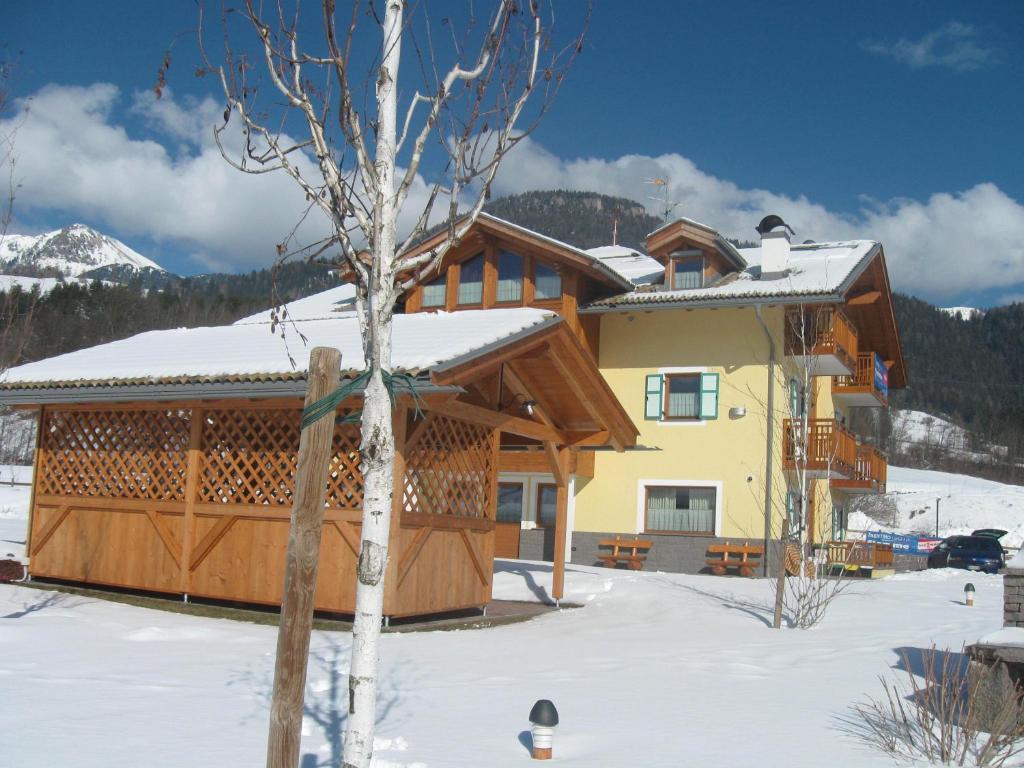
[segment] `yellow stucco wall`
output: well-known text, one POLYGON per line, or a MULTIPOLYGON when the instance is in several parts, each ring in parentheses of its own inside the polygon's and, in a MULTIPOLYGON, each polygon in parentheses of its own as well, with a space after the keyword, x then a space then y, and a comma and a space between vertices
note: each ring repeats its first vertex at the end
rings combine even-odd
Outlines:
MULTIPOLYGON (((640 481, 694 482, 700 484, 720 484, 715 533, 719 536, 758 539, 764 535, 764 486, 767 425, 766 420, 769 345, 752 307, 732 309, 662 310, 601 315, 599 368, 641 432, 637 444, 647 449, 622 453, 598 452, 593 479, 577 484, 574 529, 581 531, 639 532, 643 530, 643 494, 640 481), (676 424, 644 420, 645 376, 673 368, 693 369, 720 374, 719 418, 698 423, 676 424), (735 407, 746 408, 743 418, 730 418, 729 411, 735 407)), ((784 512, 786 480, 781 468, 780 422, 788 405, 785 368, 779 367, 776 377, 775 457, 773 507, 779 520, 784 512)), ((783 309, 764 308, 764 316, 776 339, 777 360, 781 367, 785 364, 782 341, 783 309)))

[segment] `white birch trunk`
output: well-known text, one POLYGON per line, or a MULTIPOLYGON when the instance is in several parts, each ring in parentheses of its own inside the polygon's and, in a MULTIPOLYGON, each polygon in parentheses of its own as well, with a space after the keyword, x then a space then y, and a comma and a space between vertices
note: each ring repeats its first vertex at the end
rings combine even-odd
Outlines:
POLYGON ((361 437, 361 448, 364 488, 361 549, 358 566, 352 653, 349 680, 349 704, 342 760, 344 768, 368 768, 372 756, 376 715, 379 656, 378 646, 383 616, 385 570, 387 565, 394 479, 393 475, 395 450, 391 400, 383 379, 383 371, 391 371, 392 317, 397 214, 394 190, 396 151, 397 82, 401 47, 403 0, 387 0, 383 29, 382 60, 377 80, 378 128, 375 162, 378 181, 374 203, 373 269, 365 303, 360 302, 366 363, 372 374, 364 392, 361 437))

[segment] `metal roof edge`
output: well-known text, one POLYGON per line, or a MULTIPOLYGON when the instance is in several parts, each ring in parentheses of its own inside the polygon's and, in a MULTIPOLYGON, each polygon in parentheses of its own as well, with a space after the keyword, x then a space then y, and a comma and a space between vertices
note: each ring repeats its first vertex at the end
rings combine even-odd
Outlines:
POLYGON ((727 299, 640 303, 627 302, 610 306, 589 306, 580 308, 577 314, 601 314, 613 312, 658 310, 667 309, 713 309, 718 308, 764 306, 798 303, 803 304, 828 304, 842 301, 842 297, 834 294, 818 294, 812 295, 791 294, 759 298, 755 300, 743 297, 727 299))
MULTIPOLYGON (((17 405, 44 405, 88 402, 93 403, 143 401, 163 402, 187 399, 240 399, 257 398, 264 399, 305 396, 308 382, 304 379, 284 382, 211 382, 184 384, 118 385, 82 387, 54 387, 0 391, 0 404, 12 406, 17 405)), ((462 391, 460 387, 435 385, 425 381, 416 387, 417 393, 454 392, 462 391)))

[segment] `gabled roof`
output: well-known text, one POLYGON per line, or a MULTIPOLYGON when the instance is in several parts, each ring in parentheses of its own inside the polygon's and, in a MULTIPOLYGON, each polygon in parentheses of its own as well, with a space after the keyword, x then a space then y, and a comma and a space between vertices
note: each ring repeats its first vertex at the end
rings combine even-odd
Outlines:
MULTIPOLYGON (((8 369, 0 378, 0 400, 8 399, 1 390, 114 387, 132 385, 289 381, 305 378, 310 348, 320 345, 338 348, 342 353, 342 373, 362 372, 364 364, 359 324, 353 312, 333 318, 300 320, 280 323, 272 333, 269 320, 225 326, 154 331, 8 369)), ((394 316, 392 356, 393 370, 414 374, 459 363, 512 340, 561 321, 554 313, 539 309, 515 308, 394 316)))
POLYGON ((658 253, 667 244, 678 238, 684 238, 709 248, 713 248, 730 264, 737 270, 745 269, 748 265, 742 253, 715 229, 703 223, 684 217, 679 217, 648 234, 646 238, 646 246, 649 252, 658 253))
POLYGON ((620 306, 649 305, 751 304, 767 300, 777 301, 796 300, 842 301, 842 296, 881 248, 876 241, 855 240, 842 242, 793 245, 790 256, 790 268, 786 273, 761 278, 761 247, 739 250, 748 265, 743 271, 727 276, 710 287, 680 290, 637 290, 595 301, 582 308, 580 312, 603 311, 620 306))
MULTIPOLYGON (((536 248, 541 248, 553 257, 560 258, 587 273, 592 277, 612 287, 627 290, 632 288, 632 282, 604 263, 584 250, 484 212, 480 212, 473 228, 484 233, 502 237, 513 242, 519 241, 536 248)), ((447 235, 447 231, 440 231, 408 251, 406 255, 428 251, 444 242, 447 235)))
POLYGON ((658 282, 663 278, 665 268, 662 263, 642 252, 619 245, 610 245, 587 249, 588 254, 599 260, 635 285, 643 285, 658 282))
MULTIPOLYGON (((341 316, 341 314, 354 311, 355 284, 344 284, 309 296, 288 302, 284 305, 286 312, 284 317, 294 320, 303 320, 322 319, 341 316)), ((233 325, 270 322, 270 308, 237 320, 233 325)), ((283 317, 279 312, 278 317, 283 317)))

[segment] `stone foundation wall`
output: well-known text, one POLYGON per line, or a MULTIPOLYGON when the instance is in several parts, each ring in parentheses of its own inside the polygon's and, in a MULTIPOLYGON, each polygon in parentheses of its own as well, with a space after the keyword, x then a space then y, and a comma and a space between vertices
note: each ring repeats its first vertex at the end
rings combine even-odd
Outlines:
POLYGON ((1003 576, 1004 598, 1004 626, 1011 627, 1024 627, 1024 569, 1010 568, 1005 571, 1003 576))

